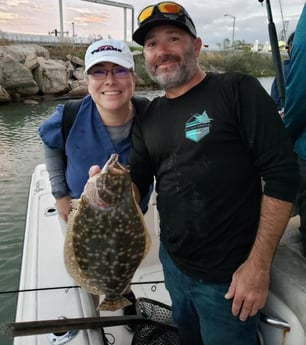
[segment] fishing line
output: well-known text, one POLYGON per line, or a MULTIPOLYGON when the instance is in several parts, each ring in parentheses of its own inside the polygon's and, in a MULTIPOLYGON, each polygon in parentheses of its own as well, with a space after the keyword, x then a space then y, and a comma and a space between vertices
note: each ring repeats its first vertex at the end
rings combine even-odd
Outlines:
POLYGON ((138 282, 131 282, 130 285, 140 285, 145 284, 143 285, 150 284, 163 284, 164 282, 164 280, 160 280, 162 281, 154 281, 138 282))
POLYGON ((24 289, 19 290, 5 291, 0 291, 0 294, 8 294, 15 293, 28 292, 43 291, 50 290, 67 289, 78 288, 82 288, 79 286, 60 286, 58 287, 48 287, 42 288, 24 289))
MULTIPOLYGON (((28 292, 44 291, 53 290, 67 289, 66 290, 72 289, 81 288, 81 286, 60 286, 56 287, 49 287, 41 288, 25 289, 6 291, 0 291, 0 295, 5 294, 10 294, 28 292)), ((131 282, 130 285, 148 285, 152 284, 153 285, 162 284, 165 282, 163 281, 146 281, 144 282, 131 282)))

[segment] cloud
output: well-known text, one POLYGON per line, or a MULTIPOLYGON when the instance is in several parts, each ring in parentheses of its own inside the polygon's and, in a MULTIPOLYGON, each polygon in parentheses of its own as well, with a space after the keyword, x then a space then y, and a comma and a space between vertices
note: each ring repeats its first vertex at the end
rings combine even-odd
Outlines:
MULTIPOLYGON (((269 38, 267 20, 267 13, 265 1, 261 4, 258 0, 222 0, 212 1, 192 0, 182 0, 178 2, 183 5, 191 15, 197 28, 198 34, 211 49, 217 49, 217 44, 232 38, 233 20, 230 16, 223 16, 229 14, 235 17, 235 40, 245 41, 247 43, 252 43, 256 40, 264 44, 269 38)), ((94 35, 110 36, 120 39, 124 39, 124 19, 127 23, 128 39, 131 39, 132 22, 132 10, 125 10, 128 17, 124 18, 124 9, 82 0, 62 0, 63 10, 64 31, 72 34, 72 23, 74 23, 75 32, 78 36, 87 37, 94 35)), ((59 2, 54 0, 42 0, 35 2, 28 0, 0 0, 0 22, 2 31, 27 33, 46 34, 50 31, 60 27, 59 2)), ((285 23, 287 31, 289 34, 294 30, 305 0, 280 0, 272 2, 271 7, 274 21, 278 34, 282 29, 285 23)), ((137 27, 136 19, 140 10, 153 2, 149 0, 130 0, 122 2, 134 6, 134 28, 137 27)))

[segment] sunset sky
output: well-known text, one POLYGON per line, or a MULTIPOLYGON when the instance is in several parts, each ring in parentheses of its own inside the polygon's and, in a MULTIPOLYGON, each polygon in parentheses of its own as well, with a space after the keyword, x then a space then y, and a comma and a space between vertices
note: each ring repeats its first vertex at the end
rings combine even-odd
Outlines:
MULTIPOLYGON (((124 9, 116 7, 82 0, 41 0, 37 2, 26 0, 0 0, 0 31, 5 32, 35 34, 42 34, 47 35, 55 29, 60 30, 60 2, 62 2, 63 12, 63 24, 65 35, 72 36, 73 30, 77 36, 94 38, 98 36, 124 39, 124 9)), ((269 40, 267 22, 267 15, 266 2, 261 3, 257 0, 219 0, 215 1, 193 0, 183 0, 178 2, 185 7, 192 17, 197 28, 198 34, 202 39, 203 43, 207 44, 212 48, 216 48, 218 43, 222 43, 227 38, 231 40, 235 16, 234 39, 252 43, 256 40, 263 44, 269 40), (231 14, 225 17, 224 14, 231 14)), ((273 18, 278 34, 282 28, 285 22, 288 26, 288 35, 294 30, 305 0, 270 0, 273 18)), ((118 1, 133 6, 135 15, 133 28, 137 27, 136 19, 140 10, 153 2, 146 0, 118 1)), ((127 39, 131 41, 132 21, 132 12, 129 8, 126 12, 127 16, 127 39)))

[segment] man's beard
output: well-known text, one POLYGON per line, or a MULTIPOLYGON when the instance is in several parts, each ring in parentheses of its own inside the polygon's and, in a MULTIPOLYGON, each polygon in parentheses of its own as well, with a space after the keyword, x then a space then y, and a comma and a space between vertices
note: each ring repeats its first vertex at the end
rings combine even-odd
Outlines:
POLYGON ((168 71, 164 71, 160 72, 156 71, 155 66, 150 66, 146 63, 146 68, 147 72, 151 79, 159 85, 162 89, 166 90, 178 87, 186 83, 192 79, 198 68, 197 59, 192 49, 191 49, 183 55, 182 59, 180 59, 176 56, 168 55, 163 58, 163 61, 171 60, 175 60, 179 62, 175 69, 168 71))

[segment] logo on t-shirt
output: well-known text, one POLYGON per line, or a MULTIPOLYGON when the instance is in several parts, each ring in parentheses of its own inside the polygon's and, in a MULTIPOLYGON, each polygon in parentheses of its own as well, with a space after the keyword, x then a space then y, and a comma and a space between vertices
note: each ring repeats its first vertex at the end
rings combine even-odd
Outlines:
POLYGON ((202 114, 193 114, 191 118, 186 122, 185 127, 185 136, 186 138, 195 142, 198 142, 210 132, 210 128, 212 119, 209 118, 205 110, 202 114))

